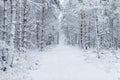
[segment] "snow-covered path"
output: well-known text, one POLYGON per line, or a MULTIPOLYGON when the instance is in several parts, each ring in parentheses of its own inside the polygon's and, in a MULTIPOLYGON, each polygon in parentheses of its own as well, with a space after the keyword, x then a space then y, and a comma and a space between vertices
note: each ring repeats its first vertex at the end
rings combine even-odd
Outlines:
POLYGON ((113 79, 112 75, 111 75, 103 70, 101 70, 93 65, 92 64, 88 64, 88 63, 84 61, 83 57, 81 55, 82 51, 81 51, 77 49, 71 48, 73 47, 63 46, 57 46, 56 48, 50 51, 42 53, 41 55, 40 64, 41 64, 38 70, 36 71, 31 72, 31 74, 32 80, 116 80, 114 79, 113 79))

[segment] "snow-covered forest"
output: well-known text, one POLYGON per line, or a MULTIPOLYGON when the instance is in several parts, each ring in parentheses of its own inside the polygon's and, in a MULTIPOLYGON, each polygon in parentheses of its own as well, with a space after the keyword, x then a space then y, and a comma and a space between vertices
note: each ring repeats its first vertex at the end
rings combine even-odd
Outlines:
POLYGON ((0 80, 120 80, 120 0, 0 0, 0 80))

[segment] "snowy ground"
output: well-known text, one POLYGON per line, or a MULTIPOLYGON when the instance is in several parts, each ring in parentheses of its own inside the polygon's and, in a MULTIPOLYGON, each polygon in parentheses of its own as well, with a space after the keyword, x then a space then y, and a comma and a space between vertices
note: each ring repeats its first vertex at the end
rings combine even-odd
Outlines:
MULTIPOLYGON (((108 64, 106 68, 106 64, 108 62, 102 61, 106 59, 103 59, 99 60, 96 58, 94 57, 97 55, 93 54, 91 55, 93 56, 89 56, 88 52, 82 51, 84 50, 79 50, 78 48, 74 48, 69 46, 64 46, 60 45, 56 47, 57 48, 47 50, 47 51, 41 53, 39 52, 30 52, 31 54, 27 60, 26 64, 23 64, 22 63, 19 65, 24 65, 24 67, 20 67, 21 70, 20 74, 18 74, 16 75, 21 77, 13 77, 13 75, 16 76, 15 70, 11 77, 13 78, 9 79, 10 76, 3 73, 1 74, 4 75, 4 76, 0 76, 0 80, 5 80, 5 75, 9 78, 7 80, 120 80, 120 74, 119 69, 117 69, 120 65, 117 63, 115 64, 118 64, 117 67, 112 65, 116 65, 114 64, 108 64), (113 67, 118 70, 112 70, 114 69, 109 67, 113 67), (26 71, 24 72, 22 73, 22 71, 26 71), (25 69, 27 70, 22 70, 25 69), (37 54, 37 58, 36 56, 37 54), (20 75, 22 74, 22 76, 20 75), (28 66, 25 66, 26 65, 28 66)), ((10 72, 12 73, 11 70, 10 72)), ((23 62, 25 63, 25 61, 23 62)))

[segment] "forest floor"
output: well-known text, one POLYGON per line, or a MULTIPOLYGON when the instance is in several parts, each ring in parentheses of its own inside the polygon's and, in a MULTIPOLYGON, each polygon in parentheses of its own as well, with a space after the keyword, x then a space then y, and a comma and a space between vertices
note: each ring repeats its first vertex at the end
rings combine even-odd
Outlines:
POLYGON ((4 73, 0 74, 0 80, 116 80, 120 80, 120 63, 112 61, 109 59, 110 57, 107 58, 107 62, 106 59, 103 55, 101 58, 102 59, 97 59, 95 54, 90 52, 91 51, 87 52, 83 50, 69 46, 65 46, 59 45, 54 48, 47 50, 41 53, 36 51, 30 51, 29 54, 29 58, 26 58, 27 61, 20 61, 23 62, 16 65, 16 66, 20 65, 24 65, 24 67, 22 66, 14 70, 14 72, 13 74, 11 70, 5 73, 8 73, 6 74, 4 73), (15 70, 20 69, 18 72, 15 70), (10 72, 12 75, 11 77, 11 75, 9 76, 10 72), (8 77, 8 78, 5 79, 5 77, 8 77), (90 53, 92 54, 87 54, 90 53), (31 56, 30 54, 31 52, 31 56), (22 74, 22 78, 21 76, 22 74), (26 70, 23 70, 24 69, 26 70))

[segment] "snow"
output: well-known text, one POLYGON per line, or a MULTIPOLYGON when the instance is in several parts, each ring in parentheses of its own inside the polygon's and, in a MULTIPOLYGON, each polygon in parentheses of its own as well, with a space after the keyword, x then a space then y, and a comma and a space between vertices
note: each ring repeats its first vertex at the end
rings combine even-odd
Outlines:
MULTIPOLYGON (((120 78, 120 73, 115 71, 111 72, 112 71, 107 71, 111 69, 109 68, 106 71, 105 67, 106 69, 105 62, 104 65, 101 61, 104 59, 99 60, 94 56, 96 56, 92 50, 86 51, 78 49, 80 48, 70 46, 62 45, 62 44, 52 48, 47 49, 43 52, 34 51, 30 51, 25 54, 28 56, 25 56, 21 55, 22 59, 20 57, 19 63, 14 63, 14 66, 12 70, 10 69, 9 68, 8 72, 0 74, 0 80, 119 80, 120 78)), ((108 67, 113 67, 115 66, 108 65, 110 66, 108 67)))
POLYGON ((41 54, 42 58, 41 56, 41 62, 40 60, 41 65, 40 68, 36 71, 31 72, 32 80, 117 80, 117 79, 114 75, 104 71, 99 68, 98 68, 94 65, 90 64, 85 61, 83 55, 82 57, 82 52, 84 51, 77 49, 72 48, 74 47, 62 46, 57 46, 56 48, 51 51, 46 52, 41 54))

